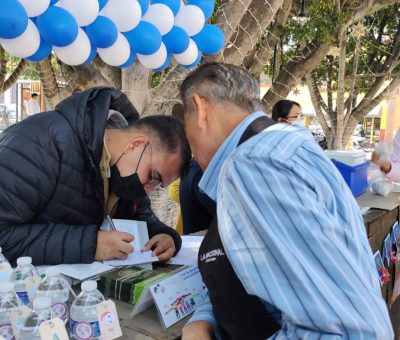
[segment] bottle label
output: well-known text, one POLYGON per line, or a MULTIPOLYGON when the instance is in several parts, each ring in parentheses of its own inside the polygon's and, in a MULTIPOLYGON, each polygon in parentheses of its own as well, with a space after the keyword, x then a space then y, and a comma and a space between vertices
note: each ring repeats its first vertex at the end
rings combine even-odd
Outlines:
POLYGON ((91 323, 83 322, 79 322, 72 320, 70 320, 70 335, 82 340, 98 337, 100 336, 100 329, 98 321, 90 322, 91 323))
POLYGON ((15 337, 14 337, 11 323, 7 323, 5 324, 0 324, 0 338, 4 338, 6 340, 15 340, 15 337))
POLYGON ((63 302, 59 302, 54 304, 50 307, 55 315, 60 318, 64 321, 68 319, 69 315, 68 305, 67 302, 61 303, 63 302))
POLYGON ((29 304, 29 300, 28 293, 26 292, 16 292, 19 298, 24 305, 28 305, 29 304))

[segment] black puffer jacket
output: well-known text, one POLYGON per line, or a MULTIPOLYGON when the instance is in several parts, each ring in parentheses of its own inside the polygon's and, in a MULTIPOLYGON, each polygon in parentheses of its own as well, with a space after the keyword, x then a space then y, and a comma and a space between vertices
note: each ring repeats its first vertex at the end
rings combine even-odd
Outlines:
MULTIPOLYGON (((103 145, 103 138, 109 109, 114 109, 122 113, 128 121, 138 120, 138 113, 123 93, 117 90, 108 88, 94 88, 66 99, 57 106, 55 111, 37 114, 9 128, 0 134, 0 244, 4 254, 13 265, 19 256, 31 256, 35 265, 67 263, 88 263, 93 261, 95 256, 98 230, 104 218, 103 182, 99 167, 103 145)), ((126 201, 120 204, 126 209, 120 209, 119 218, 132 218, 147 221, 150 237, 156 234, 167 233, 174 238, 177 250, 181 249, 181 240, 178 234, 155 217, 150 208, 150 203, 147 198, 138 208, 126 201)))

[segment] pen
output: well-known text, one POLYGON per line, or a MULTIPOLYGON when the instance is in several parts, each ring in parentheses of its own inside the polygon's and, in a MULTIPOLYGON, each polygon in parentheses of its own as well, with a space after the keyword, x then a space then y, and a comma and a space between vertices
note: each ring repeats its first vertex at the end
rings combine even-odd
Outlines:
POLYGON ((106 217, 110 225, 111 229, 111 230, 116 231, 117 231, 117 230, 109 214, 107 214, 106 217))

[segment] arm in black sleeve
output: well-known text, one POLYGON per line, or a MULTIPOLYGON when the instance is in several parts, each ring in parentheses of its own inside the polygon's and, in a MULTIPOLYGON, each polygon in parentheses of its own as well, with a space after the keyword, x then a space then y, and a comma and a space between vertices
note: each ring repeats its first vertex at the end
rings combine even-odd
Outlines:
POLYGON ((150 200, 147 196, 146 198, 142 200, 136 209, 134 219, 146 222, 148 227, 149 239, 158 234, 166 234, 172 237, 174 241, 176 250, 174 257, 178 253, 181 247, 182 241, 180 235, 172 228, 160 221, 151 208, 150 200))
POLYGON ((54 265, 62 263, 91 263, 94 259, 96 250, 98 226, 94 225, 81 225, 83 226, 49 223, 42 224, 27 223, 23 224, 6 224, 0 225, 0 242, 5 256, 14 266, 18 257, 25 256, 31 256, 34 265, 54 265))
MULTIPOLYGON (((53 199, 54 193, 57 187, 59 174, 59 155, 56 147, 45 131, 36 131, 37 127, 30 127, 30 135, 17 124, 1 134, 0 142, 0 244, 6 257, 14 265, 18 257, 31 255, 34 265, 87 262, 92 262, 95 256, 97 241, 97 233, 98 227, 94 225, 68 225, 61 222, 52 223, 48 220, 43 211, 53 199)), ((59 202, 59 209, 63 207, 63 202, 59 202)))

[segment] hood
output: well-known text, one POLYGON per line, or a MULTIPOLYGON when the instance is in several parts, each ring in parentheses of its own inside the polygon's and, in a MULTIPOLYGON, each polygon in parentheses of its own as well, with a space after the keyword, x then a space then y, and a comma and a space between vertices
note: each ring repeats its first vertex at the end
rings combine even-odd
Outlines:
POLYGON ((125 117, 129 124, 139 119, 139 113, 129 100, 124 93, 117 89, 105 87, 96 87, 73 95, 62 101, 56 106, 55 111, 62 115, 68 122, 77 135, 81 143, 82 148, 87 151, 92 166, 98 166, 101 158, 104 134, 109 111, 110 109, 118 111, 125 117))

